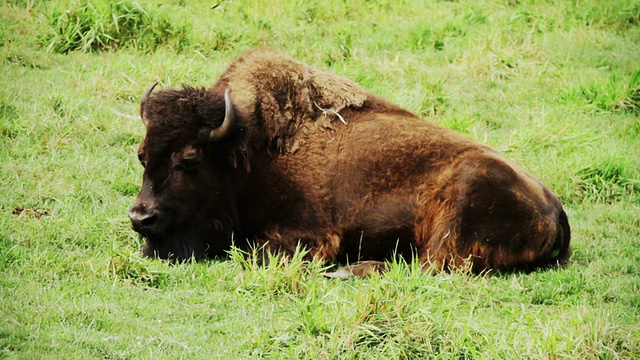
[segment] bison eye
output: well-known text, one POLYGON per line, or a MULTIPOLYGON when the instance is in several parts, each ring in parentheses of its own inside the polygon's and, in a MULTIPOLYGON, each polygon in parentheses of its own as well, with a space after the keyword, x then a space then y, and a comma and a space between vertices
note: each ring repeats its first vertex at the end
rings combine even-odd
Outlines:
POLYGON ((142 153, 138 153, 138 159, 143 168, 146 167, 146 162, 144 158, 144 154, 142 153))
POLYGON ((198 168, 201 162, 201 158, 199 157, 194 157, 192 158, 183 158, 180 162, 178 167, 182 169, 189 172, 195 172, 198 168))

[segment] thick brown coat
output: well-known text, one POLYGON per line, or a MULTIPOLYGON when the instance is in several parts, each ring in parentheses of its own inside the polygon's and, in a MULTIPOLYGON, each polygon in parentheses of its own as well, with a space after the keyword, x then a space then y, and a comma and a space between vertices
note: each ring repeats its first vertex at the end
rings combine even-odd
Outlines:
POLYGON ((310 68, 292 58, 261 48, 238 57, 211 89, 163 90, 151 95, 141 107, 148 134, 140 147, 140 159, 146 166, 142 191, 130 211, 134 228, 147 238, 144 254, 166 258, 209 257, 224 254, 233 239, 239 247, 264 246, 270 250, 291 254, 299 243, 309 250, 309 256, 335 262, 390 259, 395 254, 432 264, 437 268, 449 268, 469 261, 476 272, 488 269, 530 269, 565 261, 569 254, 570 231, 567 218, 557 197, 541 182, 491 148, 468 137, 430 123, 369 92, 348 79, 310 68), (224 93, 228 89, 236 118, 228 135, 221 140, 211 141, 206 135, 221 125, 225 112, 224 93))

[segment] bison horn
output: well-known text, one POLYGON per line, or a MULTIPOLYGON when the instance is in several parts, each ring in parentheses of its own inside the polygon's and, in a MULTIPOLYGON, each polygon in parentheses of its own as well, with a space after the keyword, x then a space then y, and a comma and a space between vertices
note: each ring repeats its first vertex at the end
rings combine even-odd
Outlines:
POLYGON ((226 89, 224 94, 225 106, 225 116, 223 122, 219 127, 212 129, 209 135, 209 140, 213 142, 222 140, 226 137, 234 123, 234 119, 235 117, 231 100, 229 92, 229 89, 226 89))
POLYGON ((140 111, 140 115, 142 119, 146 126, 147 122, 144 116, 144 111, 145 105, 155 87, 157 86, 158 82, 154 82, 151 86, 150 85, 144 93, 141 100, 140 111))

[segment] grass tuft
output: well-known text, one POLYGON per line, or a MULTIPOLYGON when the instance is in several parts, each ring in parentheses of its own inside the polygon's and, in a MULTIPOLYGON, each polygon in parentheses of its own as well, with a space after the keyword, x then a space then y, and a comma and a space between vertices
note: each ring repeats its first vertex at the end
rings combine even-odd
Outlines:
POLYGON ((321 263, 314 261, 304 261, 305 257, 308 251, 298 247, 292 257, 283 256, 272 253, 264 249, 255 249, 251 252, 246 252, 234 247, 229 253, 232 260, 241 265, 243 271, 240 275, 239 281, 243 290, 252 293, 274 295, 291 294, 300 295, 306 293, 309 279, 314 276, 318 276, 323 268, 321 263))
POLYGON ((577 172, 579 197, 584 201, 600 202, 607 203, 629 199, 635 202, 640 202, 640 174, 638 170, 626 164, 618 158, 608 158, 594 165, 582 169, 577 172))
POLYGON ((181 25, 175 25, 168 16, 163 16, 143 7, 138 3, 125 0, 117 1, 98 0, 71 7, 63 12, 56 10, 48 17, 50 29, 40 40, 47 50, 59 53, 67 53, 71 51, 93 52, 98 51, 109 51, 129 47, 144 51, 154 51, 161 45, 171 45, 178 50, 185 48, 188 44, 188 34, 191 30, 188 22, 181 25))
POLYGON ((141 258, 138 254, 120 252, 111 256, 108 261, 107 266, 108 275, 115 283, 123 281, 144 287, 155 288, 164 288, 170 280, 170 276, 167 272, 155 269, 151 265, 149 260, 141 258))
POLYGON ((640 114, 640 70, 634 70, 626 87, 626 97, 618 103, 618 108, 638 114, 640 114))
POLYGON ((564 94, 565 101, 569 103, 575 103, 576 99, 580 99, 584 103, 586 108, 590 108, 600 112, 606 112, 627 111, 633 113, 640 113, 640 70, 634 70, 631 74, 628 81, 625 81, 616 75, 612 75, 607 82, 587 83, 574 87, 564 94))

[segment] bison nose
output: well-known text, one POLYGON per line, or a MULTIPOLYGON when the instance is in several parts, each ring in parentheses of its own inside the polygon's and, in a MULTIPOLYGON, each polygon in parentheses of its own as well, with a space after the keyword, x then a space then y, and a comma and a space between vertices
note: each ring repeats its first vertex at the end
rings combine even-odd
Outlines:
POLYGON ((139 232, 144 233, 152 232, 159 222, 159 212, 156 210, 147 208, 143 205, 138 205, 140 206, 135 206, 130 209, 128 214, 134 229, 139 232))

